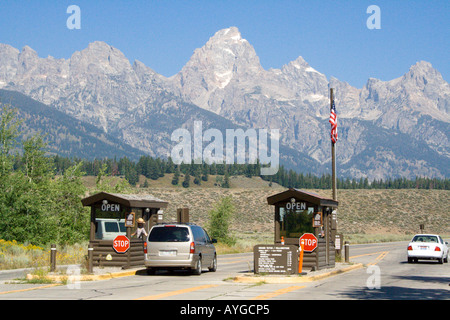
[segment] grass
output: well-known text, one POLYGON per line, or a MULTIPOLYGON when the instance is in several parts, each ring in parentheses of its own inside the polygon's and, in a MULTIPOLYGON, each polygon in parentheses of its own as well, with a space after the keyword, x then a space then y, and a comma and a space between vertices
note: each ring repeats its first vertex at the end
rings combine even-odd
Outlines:
MULTIPOLYGON (((36 268, 37 269, 48 267, 50 258, 50 246, 44 248, 29 244, 23 244, 19 243, 14 240, 8 241, 0 239, 0 269, 36 268)), ((57 251, 56 260, 58 265, 82 264, 87 254, 87 249, 88 243, 86 243, 64 246, 57 246, 57 251)))
POLYGON ((253 247, 258 244, 273 244, 273 234, 269 232, 265 232, 261 233, 255 232, 240 233, 232 232, 232 238, 236 239, 236 243, 232 246, 222 243, 218 242, 215 246, 218 254, 228 254, 248 252, 253 252, 253 247))

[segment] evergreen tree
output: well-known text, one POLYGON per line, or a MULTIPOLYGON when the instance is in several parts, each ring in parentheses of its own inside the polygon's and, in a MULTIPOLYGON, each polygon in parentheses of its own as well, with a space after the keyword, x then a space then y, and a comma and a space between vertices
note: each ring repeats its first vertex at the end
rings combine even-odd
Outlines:
POLYGON ((149 162, 147 167, 148 177, 153 180, 157 180, 160 176, 160 174, 158 166, 154 159, 150 158, 149 162))
POLYGON ((201 179, 199 175, 197 173, 194 177, 194 184, 201 185, 201 179))
POLYGON ((21 121, 16 118, 17 114, 17 110, 12 108, 8 105, 0 103, 0 159, 0 178, 10 173, 13 167, 13 157, 10 152, 13 150, 17 143, 16 138, 20 135, 19 128, 21 121))
POLYGON ((168 157, 167 164, 165 168, 165 173, 174 173, 175 171, 175 163, 174 165, 173 161, 171 157, 168 157))
POLYGON ((207 180, 208 182, 208 170, 209 164, 208 166, 205 162, 202 167, 202 174, 201 179, 206 182, 207 180))
POLYGON ((131 184, 129 185, 135 186, 139 180, 139 177, 136 170, 133 166, 130 166, 126 169, 125 174, 125 179, 131 184))
POLYGON ((182 184, 182 185, 184 188, 188 188, 190 185, 190 175, 188 171, 185 175, 184 180, 182 184))
POLYGON ((228 170, 225 171, 224 180, 222 184, 222 187, 225 188, 230 188, 229 177, 228 170))
POLYGON ((171 183, 173 184, 171 185, 178 185, 179 182, 180 172, 178 165, 176 169, 171 183))

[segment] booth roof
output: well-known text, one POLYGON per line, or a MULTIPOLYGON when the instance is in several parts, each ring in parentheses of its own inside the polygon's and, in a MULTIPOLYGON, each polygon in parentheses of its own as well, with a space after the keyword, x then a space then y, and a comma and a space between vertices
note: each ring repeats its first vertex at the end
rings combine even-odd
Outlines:
POLYGON ((127 207, 140 208, 167 208, 168 202, 157 198, 151 195, 131 194, 122 194, 101 192, 85 198, 81 200, 84 207, 85 206, 92 206, 105 200, 118 203, 123 205, 127 207))
POLYGON ((309 202, 317 205, 331 207, 338 207, 338 201, 331 199, 323 197, 315 193, 293 188, 291 188, 285 191, 271 196, 267 198, 267 200, 269 205, 275 205, 276 203, 285 201, 293 197, 299 200, 309 202))

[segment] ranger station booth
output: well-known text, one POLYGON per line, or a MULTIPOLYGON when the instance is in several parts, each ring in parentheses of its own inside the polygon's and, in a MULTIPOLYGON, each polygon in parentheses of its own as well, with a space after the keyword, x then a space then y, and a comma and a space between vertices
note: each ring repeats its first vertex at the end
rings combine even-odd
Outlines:
POLYGON ((143 243, 143 239, 139 239, 131 236, 136 230, 137 226, 137 220, 141 217, 144 221, 144 228, 147 233, 153 225, 163 220, 163 215, 162 210, 168 206, 168 202, 161 200, 150 195, 130 194, 120 194, 101 192, 82 199, 83 206, 91 206, 90 238, 89 247, 93 249, 93 266, 115 266, 124 268, 128 268, 144 264, 143 243), (113 238, 119 234, 126 235, 130 241, 130 249, 125 253, 117 253, 113 248, 113 238))
POLYGON ((303 259, 303 269, 318 270, 335 266, 335 239, 337 226, 336 213, 338 202, 332 199, 326 198, 314 193, 292 188, 282 192, 274 195, 267 198, 268 204, 275 206, 274 233, 274 244, 281 244, 282 236, 285 245, 295 245, 299 246, 299 238, 306 233, 311 233, 315 235, 318 240, 318 247, 312 252, 305 252, 303 259))

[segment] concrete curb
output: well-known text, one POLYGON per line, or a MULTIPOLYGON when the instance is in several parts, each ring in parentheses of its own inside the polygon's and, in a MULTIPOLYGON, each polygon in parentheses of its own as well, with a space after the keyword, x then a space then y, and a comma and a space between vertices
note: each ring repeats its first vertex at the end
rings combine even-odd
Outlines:
POLYGON ((254 283, 263 282, 273 284, 303 283, 316 281, 346 272, 358 269, 364 267, 364 265, 360 263, 358 264, 352 265, 341 269, 335 270, 325 273, 316 275, 308 276, 300 276, 296 275, 288 276, 261 276, 250 274, 236 277, 232 280, 235 282, 244 283, 254 283))

